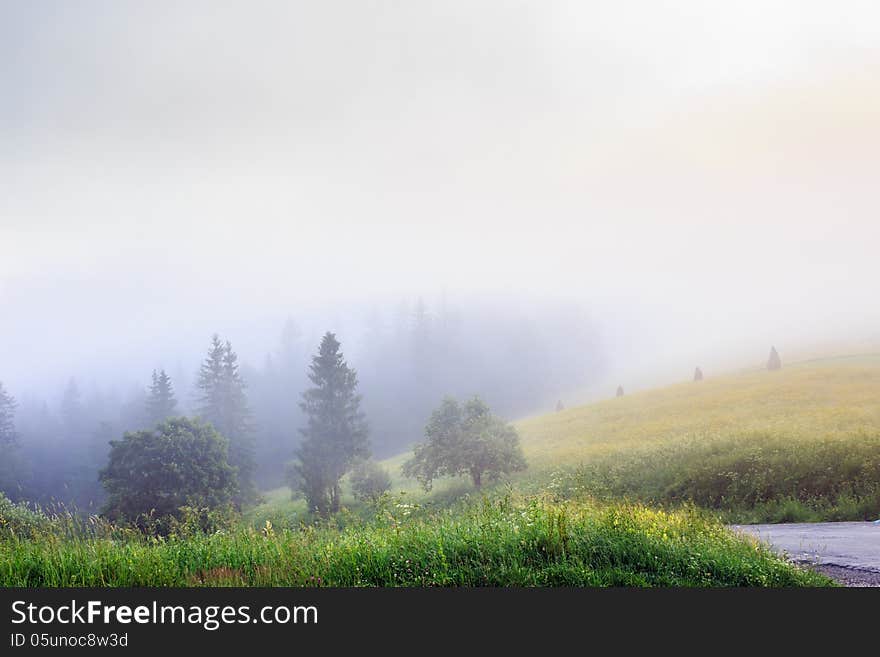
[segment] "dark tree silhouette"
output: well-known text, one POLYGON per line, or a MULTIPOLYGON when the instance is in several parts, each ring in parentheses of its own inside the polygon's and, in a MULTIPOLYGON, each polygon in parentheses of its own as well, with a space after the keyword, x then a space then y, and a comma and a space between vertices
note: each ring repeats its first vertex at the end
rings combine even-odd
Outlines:
POLYGON ((560 400, 559 399, 556 405, 556 411, 558 412, 563 411, 565 407, 562 401, 560 400))
POLYGON ((767 363, 767 370, 773 371, 781 369, 782 365, 781 360, 777 351, 774 345, 771 349, 769 357, 767 363))
POLYGON ((620 397, 624 396, 624 390, 622 386, 623 385, 619 385, 616 392, 616 397, 620 397))
POLYGON ((703 379, 703 373, 700 367, 696 367, 693 378, 694 381, 702 381, 703 379))

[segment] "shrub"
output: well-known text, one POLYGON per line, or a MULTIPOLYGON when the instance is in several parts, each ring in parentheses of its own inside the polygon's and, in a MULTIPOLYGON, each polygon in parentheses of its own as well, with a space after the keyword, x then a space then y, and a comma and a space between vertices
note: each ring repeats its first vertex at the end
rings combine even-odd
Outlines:
POLYGON ((34 538, 49 527, 51 521, 41 512, 32 510, 22 503, 13 503, 0 491, 0 540, 13 537, 24 538, 34 538))
POLYGON ((387 471, 380 465, 372 460, 362 460, 355 465, 350 476, 352 490, 356 498, 363 501, 375 501, 391 488, 391 479, 387 471))
POLYGON ((172 518, 181 519, 181 507, 216 509, 231 505, 237 490, 235 469, 230 466, 227 459, 227 441, 209 425, 185 418, 175 418, 158 425, 155 430, 126 433, 122 441, 112 441, 108 465, 100 474, 100 478, 108 493, 108 501, 104 513, 112 519, 131 521, 146 529, 148 525, 167 527, 166 520, 172 518))

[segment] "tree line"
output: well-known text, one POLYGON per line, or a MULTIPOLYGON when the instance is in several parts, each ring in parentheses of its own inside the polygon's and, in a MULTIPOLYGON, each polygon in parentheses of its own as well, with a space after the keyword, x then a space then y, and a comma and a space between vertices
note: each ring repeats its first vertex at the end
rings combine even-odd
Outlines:
MULTIPOLYGON (((65 502, 84 510, 98 509, 105 500, 105 491, 98 480, 98 472, 106 463, 110 442, 127 432, 151 428, 164 416, 203 416, 229 440, 232 458, 247 484, 238 494, 240 500, 253 499, 256 489, 269 490, 285 484, 290 475, 288 463, 303 437, 297 430, 308 422, 298 394, 314 384, 309 380, 312 355, 323 333, 290 319, 281 328, 276 346, 261 361, 240 362, 237 351, 222 338, 189 364, 168 359, 151 378, 151 371, 104 389, 94 385, 87 368, 68 380, 55 400, 44 391, 18 395, 16 414, 17 448, 0 447, 0 488, 11 497, 47 504, 65 502)), ((356 361, 359 381, 365 394, 359 406, 369 419, 371 451, 379 459, 404 451, 422 436, 425 420, 446 394, 464 399, 477 390, 496 412, 507 417, 529 414, 552 406, 560 392, 582 388, 602 372, 588 320, 559 310, 559 318, 511 306, 464 310, 440 300, 432 306, 420 299, 338 320, 347 336, 345 353, 356 361), (558 335, 564 325, 565 340, 558 335)), ((128 365, 119 362, 117 370, 122 373, 128 365)))
MULTIPOLYGON (((110 439, 107 463, 97 477, 107 493, 102 512, 113 519, 135 522, 143 527, 160 519, 178 517, 184 508, 239 510, 260 500, 253 478, 252 417, 245 384, 231 343, 214 335, 198 375, 199 404, 197 418, 177 416, 178 403, 171 378, 164 370, 153 371, 144 407, 152 427, 125 433, 121 439, 110 439)), ((374 499, 390 488, 390 477, 372 458, 369 429, 359 393, 357 372, 347 364, 335 334, 325 333, 308 369, 310 387, 301 393, 300 407, 307 421, 300 429, 301 438, 287 469, 287 484, 306 499, 309 510, 323 517, 338 512, 341 506, 341 480, 350 473, 354 494, 362 499, 374 499)), ((495 477, 526 467, 514 429, 492 414, 485 402, 475 397, 462 405, 448 397, 431 416, 425 429, 426 442, 416 447, 414 457, 404 465, 404 474, 419 480, 427 490, 436 477, 468 474, 479 489, 485 475, 495 477)), ((11 448, 16 438, 14 421, 15 401, 0 385, 0 442, 11 448)), ((73 392, 65 399, 72 413, 77 397, 73 392)))

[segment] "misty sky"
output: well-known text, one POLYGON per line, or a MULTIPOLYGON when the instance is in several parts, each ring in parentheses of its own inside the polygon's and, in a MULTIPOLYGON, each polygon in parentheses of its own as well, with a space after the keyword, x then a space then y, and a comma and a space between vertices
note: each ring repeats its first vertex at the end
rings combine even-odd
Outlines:
POLYGON ((687 364, 726 362, 719 354, 821 341, 878 335, 880 115, 880 5, 871 1, 489 2, 0 2, 0 380, 30 387, 50 378, 53 387, 86 362, 105 369, 131 358, 155 367, 180 353, 172 345, 203 345, 215 329, 242 343, 242 359, 259 362, 289 315, 334 324, 342 307, 391 306, 402 298, 503 299, 537 313, 548 303, 582 308, 597 319, 617 369, 663 364, 687 354, 687 364))

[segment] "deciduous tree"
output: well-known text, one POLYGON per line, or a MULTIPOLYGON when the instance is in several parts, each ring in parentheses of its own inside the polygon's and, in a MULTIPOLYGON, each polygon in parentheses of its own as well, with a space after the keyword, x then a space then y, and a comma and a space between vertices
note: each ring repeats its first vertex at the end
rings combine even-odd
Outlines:
POLYGON ((432 414, 425 428, 426 441, 416 446, 413 457, 403 465, 403 474, 418 480, 426 490, 430 490, 433 480, 441 476, 469 475, 475 487, 479 490, 485 478, 496 479, 502 475, 525 469, 527 465, 521 450, 517 433, 513 427, 491 413, 489 408, 479 397, 475 397, 462 404, 448 396, 432 414))
POLYGON ((154 429, 128 433, 120 440, 111 442, 108 465, 100 472, 99 478, 109 495, 104 511, 110 518, 143 523, 145 515, 157 518, 179 517, 182 507, 217 508, 231 503, 237 492, 235 469, 228 463, 228 441, 210 425, 186 418, 174 418, 157 425, 154 429))

